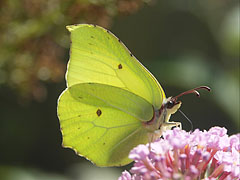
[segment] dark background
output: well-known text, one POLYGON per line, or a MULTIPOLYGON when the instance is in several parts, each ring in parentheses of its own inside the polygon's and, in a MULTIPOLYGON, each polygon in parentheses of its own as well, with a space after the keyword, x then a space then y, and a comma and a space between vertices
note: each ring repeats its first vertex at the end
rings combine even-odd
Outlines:
MULTIPOLYGON (((181 109, 191 120, 195 128, 208 130, 212 126, 226 127, 229 135, 239 132, 239 1, 235 0, 228 1, 214 0, 210 1, 204 0, 189 1, 189 0, 170 1, 133 0, 129 1, 125 0, 80 0, 76 1, 54 0, 47 1, 43 0, 1 0, 0 5, 0 179, 14 180, 66 179, 115 179, 120 176, 121 171, 130 167, 114 168, 97 168, 85 159, 78 156, 70 149, 61 148, 61 136, 58 119, 56 114, 57 98, 65 88, 64 76, 69 55, 69 34, 65 28, 66 24, 89 23, 97 24, 109 29, 124 42, 131 51, 155 76, 163 87, 167 96, 174 96, 186 90, 202 85, 206 85, 212 88, 212 93, 201 91, 201 99, 190 95, 181 98, 183 104, 181 109)), ((182 122, 183 129, 190 130, 190 125, 184 117, 178 112, 170 119, 182 122)))

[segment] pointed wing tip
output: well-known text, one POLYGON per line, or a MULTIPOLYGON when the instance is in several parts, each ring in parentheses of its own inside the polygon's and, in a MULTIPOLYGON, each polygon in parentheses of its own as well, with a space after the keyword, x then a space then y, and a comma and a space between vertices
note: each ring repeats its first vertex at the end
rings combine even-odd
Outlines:
POLYGON ((68 25, 67 24, 66 29, 70 32, 78 28, 79 26, 79 24, 74 24, 76 25, 68 25))
POLYGON ((81 27, 87 26, 92 27, 98 27, 96 25, 90 24, 75 24, 71 25, 67 25, 66 28, 69 32, 70 32, 77 29, 81 27))

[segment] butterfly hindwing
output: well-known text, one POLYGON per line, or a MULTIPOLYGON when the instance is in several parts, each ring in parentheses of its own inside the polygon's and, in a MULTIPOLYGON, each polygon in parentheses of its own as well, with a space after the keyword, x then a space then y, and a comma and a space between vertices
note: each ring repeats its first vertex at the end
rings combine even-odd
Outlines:
POLYGON ((99 166, 119 166, 127 164, 132 161, 128 158, 129 151, 138 144, 145 143, 148 141, 146 128, 145 130, 139 117, 151 118, 153 111, 152 105, 142 98, 130 92, 126 92, 126 90, 107 85, 91 83, 83 83, 74 85, 66 89, 59 98, 58 107, 58 116, 60 120, 60 124, 63 137, 63 146, 72 148, 80 155, 85 157, 99 166), (108 94, 112 94, 112 96, 108 96, 108 94), (135 102, 137 106, 133 106, 135 102), (149 115, 145 115, 150 111, 149 115))

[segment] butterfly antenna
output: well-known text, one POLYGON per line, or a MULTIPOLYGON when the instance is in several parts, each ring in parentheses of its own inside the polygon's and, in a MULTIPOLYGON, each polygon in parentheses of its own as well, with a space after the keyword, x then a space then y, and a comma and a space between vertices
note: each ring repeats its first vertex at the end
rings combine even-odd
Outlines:
POLYGON ((177 99, 182 96, 188 94, 192 94, 192 93, 199 97, 200 97, 200 93, 196 90, 203 89, 210 91, 212 90, 207 86, 201 86, 196 88, 195 88, 184 92, 174 97, 174 99, 177 99))
POLYGON ((191 120, 184 114, 186 113, 183 113, 179 108, 179 111, 187 120, 191 125, 191 133, 193 130, 193 124, 191 120))

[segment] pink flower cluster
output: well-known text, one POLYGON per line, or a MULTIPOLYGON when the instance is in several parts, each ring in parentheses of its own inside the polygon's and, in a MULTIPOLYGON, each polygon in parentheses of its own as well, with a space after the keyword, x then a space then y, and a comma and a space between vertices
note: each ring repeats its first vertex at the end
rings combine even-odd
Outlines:
POLYGON ((214 127, 207 131, 200 131, 198 129, 191 133, 177 128, 163 132, 163 137, 149 145, 139 145, 130 152, 129 158, 135 160, 134 166, 130 169, 131 175, 128 171, 124 171, 118 180, 167 180, 171 179, 176 180, 197 180, 201 179, 208 180, 240 180, 240 138, 240 134, 229 136, 228 137, 226 128, 214 127))

